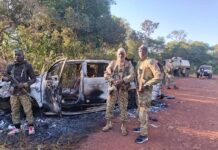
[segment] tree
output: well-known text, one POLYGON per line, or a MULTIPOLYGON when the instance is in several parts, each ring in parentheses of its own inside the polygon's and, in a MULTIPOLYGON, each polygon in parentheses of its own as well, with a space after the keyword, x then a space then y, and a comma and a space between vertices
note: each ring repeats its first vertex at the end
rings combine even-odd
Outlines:
POLYGON ((156 23, 150 20, 146 20, 141 24, 142 34, 140 35, 143 35, 143 43, 147 46, 151 48, 149 49, 151 50, 155 49, 150 47, 155 45, 155 40, 153 40, 150 36, 153 32, 154 34, 154 31, 158 28, 159 24, 160 23, 156 23))
POLYGON ((156 53, 157 54, 161 53, 165 48, 165 41, 164 37, 158 37, 157 39, 153 39, 149 38, 148 41, 148 43, 149 51, 154 54, 156 53))
POLYGON ((167 37, 168 38, 176 41, 180 41, 185 40, 186 36, 187 38, 187 33, 183 30, 175 30, 171 32, 167 37))
POLYGON ((140 32, 138 32, 134 30, 130 31, 130 32, 127 38, 126 42, 128 49, 128 57, 136 59, 138 58, 138 52, 137 50, 139 46, 143 43, 143 34, 140 32))
POLYGON ((212 47, 213 51, 214 57, 218 58, 218 44, 217 44, 212 47))
POLYGON ((155 32, 154 31, 158 28, 159 24, 160 23, 156 23, 150 20, 143 20, 145 21, 141 24, 141 28, 146 38, 149 37, 150 37, 151 34, 155 32))

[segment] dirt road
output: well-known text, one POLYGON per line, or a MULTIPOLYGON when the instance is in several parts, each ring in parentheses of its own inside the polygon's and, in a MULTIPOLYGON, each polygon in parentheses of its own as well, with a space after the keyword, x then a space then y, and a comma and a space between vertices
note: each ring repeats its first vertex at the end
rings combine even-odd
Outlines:
POLYGON ((158 122, 149 121, 149 142, 142 144, 135 144, 134 141, 137 136, 136 133, 131 132, 131 129, 137 126, 137 120, 133 118, 130 119, 128 125, 129 131, 129 135, 125 137, 121 136, 120 131, 120 127, 118 118, 114 119, 114 126, 113 130, 106 133, 101 132, 101 128, 99 128, 97 132, 90 134, 88 138, 79 144, 79 149, 82 150, 207 150, 218 150, 218 118, 217 120, 218 112, 218 77, 216 77, 211 80, 206 79, 202 80, 195 78, 180 78, 176 80, 180 90, 164 90, 167 95, 172 95, 176 97, 176 99, 167 101, 169 108, 165 111, 161 111, 155 114, 157 116, 158 122), (155 127, 151 126, 155 124, 155 127))

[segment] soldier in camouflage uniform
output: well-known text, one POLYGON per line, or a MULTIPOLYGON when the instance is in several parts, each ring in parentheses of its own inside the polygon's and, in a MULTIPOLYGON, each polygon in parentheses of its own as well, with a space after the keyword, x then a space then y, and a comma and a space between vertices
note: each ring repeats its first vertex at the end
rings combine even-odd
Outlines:
POLYGON ((173 85, 174 89, 178 89, 178 88, 175 83, 174 79, 173 70, 174 69, 173 66, 173 61, 171 58, 168 62, 167 60, 164 67, 165 79, 167 89, 171 89, 170 85, 173 85))
POLYGON ((125 49, 121 48, 119 48, 117 52, 117 60, 112 61, 108 66, 106 69, 104 77, 108 80, 109 84, 109 95, 107 99, 106 115, 105 116, 106 120, 106 124, 103 128, 102 131, 107 132, 105 131, 109 131, 112 127, 112 123, 111 121, 113 114, 113 110, 117 99, 120 109, 121 112, 120 117, 122 123, 121 126, 121 134, 125 136, 126 134, 127 136, 128 132, 126 126, 127 116, 128 96, 128 90, 130 83, 130 82, 134 80, 134 69, 130 61, 125 60, 126 54, 126 53, 125 49))
POLYGON ((140 132, 140 135, 136 138, 135 142, 138 143, 142 143, 148 140, 148 107, 150 106, 151 100, 152 85, 156 84, 156 83, 160 82, 161 78, 161 73, 159 68, 155 60, 147 58, 148 50, 146 49, 148 48, 143 45, 141 45, 138 50, 140 60, 138 63, 137 70, 138 90, 137 88, 138 100, 138 105, 139 117, 140 127, 136 128, 133 129, 134 132, 140 132))
POLYGON ((34 134, 35 130, 33 124, 33 120, 32 105, 30 99, 28 95, 28 90, 31 84, 33 84, 36 80, 33 69, 31 64, 30 64, 25 60, 24 59, 24 55, 22 51, 18 49, 16 49, 15 54, 15 58, 16 58, 15 62, 7 66, 6 74, 3 78, 2 80, 7 81, 11 81, 11 90, 10 88, 11 94, 10 100, 12 115, 12 120, 15 127, 8 134, 8 135, 12 135, 18 133, 20 130, 21 123, 20 122, 20 106, 22 106, 24 111, 25 112, 28 123, 28 127, 29 134, 34 134), (14 80, 18 81, 17 82, 16 84, 13 80, 14 80))

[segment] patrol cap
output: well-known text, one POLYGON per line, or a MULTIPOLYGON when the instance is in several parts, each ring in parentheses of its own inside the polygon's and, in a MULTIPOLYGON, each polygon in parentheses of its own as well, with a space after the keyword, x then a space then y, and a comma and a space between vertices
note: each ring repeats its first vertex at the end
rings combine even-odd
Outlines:
POLYGON ((23 53, 23 51, 19 48, 15 48, 14 50, 15 54, 20 53, 24 54, 23 53))

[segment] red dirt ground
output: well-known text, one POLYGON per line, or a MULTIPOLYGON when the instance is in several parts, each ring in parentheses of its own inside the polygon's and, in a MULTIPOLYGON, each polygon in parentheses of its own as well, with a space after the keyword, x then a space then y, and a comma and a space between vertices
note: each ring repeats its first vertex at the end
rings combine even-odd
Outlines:
POLYGON ((157 116, 158 122, 154 122, 150 121, 149 124, 153 124, 159 126, 156 128, 149 125, 149 140, 147 143, 139 144, 134 143, 134 139, 139 135, 130 130, 138 125, 137 119, 130 119, 128 122, 129 135, 125 137, 120 134, 120 124, 119 119, 116 118, 112 121, 114 122, 114 126, 112 130, 106 133, 103 133, 100 128, 99 131, 92 134, 84 141, 80 143, 80 150, 218 150, 218 118, 217 120, 218 113, 218 76, 210 80, 206 79, 203 80, 195 78, 180 78, 176 80, 179 90, 164 90, 167 95, 175 96, 177 98, 173 100, 166 100, 169 107, 166 111, 161 111, 154 114, 157 116))

